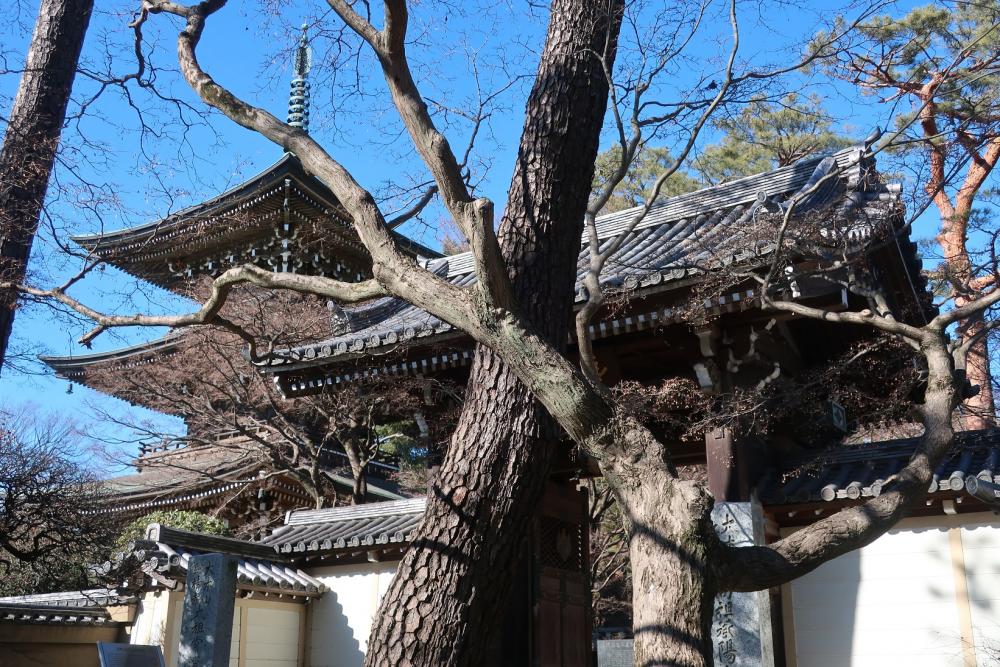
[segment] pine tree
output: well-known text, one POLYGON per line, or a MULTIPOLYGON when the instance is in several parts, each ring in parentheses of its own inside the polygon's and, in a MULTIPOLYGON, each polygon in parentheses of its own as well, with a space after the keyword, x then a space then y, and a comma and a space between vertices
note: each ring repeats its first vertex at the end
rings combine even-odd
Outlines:
POLYGON ((836 131, 832 120, 817 97, 802 98, 791 92, 777 101, 755 100, 743 107, 736 116, 720 117, 714 124, 715 128, 725 134, 719 142, 707 148, 695 161, 694 168, 708 184, 717 184, 791 164, 804 157, 818 152, 835 150, 850 145, 850 140, 836 131))

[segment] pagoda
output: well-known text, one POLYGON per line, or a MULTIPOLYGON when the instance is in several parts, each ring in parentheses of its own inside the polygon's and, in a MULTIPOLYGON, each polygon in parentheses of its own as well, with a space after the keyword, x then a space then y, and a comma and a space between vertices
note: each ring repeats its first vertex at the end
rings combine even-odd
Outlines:
MULTIPOLYGON (((323 276, 354 282, 372 277, 372 260, 351 226, 350 216, 326 185, 308 173, 294 154, 286 153, 260 173, 214 197, 144 225, 98 234, 71 237, 88 253, 138 279, 196 301, 204 298, 210 280, 231 267, 250 264, 270 271, 323 276)), ((137 473, 106 480, 114 510, 134 517, 156 509, 190 509, 214 512, 236 525, 280 515, 287 509, 311 505, 311 499, 287 476, 273 475, 273 468, 252 444, 253 434, 223 430, 210 433, 165 399, 126 382, 130 374, 195 368, 204 351, 197 331, 180 331, 150 342, 95 354, 41 357, 59 376, 153 410, 183 418, 190 438, 144 443, 133 463, 137 473)), ((304 29, 295 57, 287 117, 288 123, 308 131, 310 51, 304 29)), ((383 456, 368 465, 370 500, 403 498, 390 478, 397 468, 393 457, 383 456)), ((285 316, 296 321, 309 314, 314 334, 333 333, 329 316, 316 317, 317 301, 303 296, 282 300, 285 316)), ((340 493, 350 494, 353 481, 343 470, 347 463, 345 453, 333 450, 323 452, 326 473, 340 493)), ((395 232, 403 251, 423 260, 439 257, 439 253, 395 232)), ((322 301, 318 311, 327 313, 322 301)))

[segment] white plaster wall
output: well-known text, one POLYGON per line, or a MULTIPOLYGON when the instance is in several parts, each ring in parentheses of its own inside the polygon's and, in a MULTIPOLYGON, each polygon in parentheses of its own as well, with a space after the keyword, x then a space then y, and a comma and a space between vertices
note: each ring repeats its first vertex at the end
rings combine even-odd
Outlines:
POLYGON ((281 609, 277 608, 262 608, 250 606, 247 610, 247 624, 245 652, 246 656, 245 667, 294 667, 298 664, 300 633, 300 620, 302 616, 298 608, 281 609))
POLYGON ((967 586, 977 661, 980 667, 1000 664, 1000 523, 989 523, 975 526, 963 527, 961 531, 967 578, 967 586))
POLYGON ((963 667, 959 610, 956 600, 956 577, 947 527, 916 521, 891 532, 862 549, 837 558, 791 584, 791 600, 794 622, 795 659, 797 667, 885 667, 890 664, 911 667, 963 667))
POLYGON ((309 570, 309 574, 320 580, 328 587, 328 591, 312 602, 309 636, 310 667, 358 667, 362 665, 372 622, 379 603, 389 586, 396 569, 396 562, 321 567, 309 570))
POLYGON ((141 645, 159 645, 163 648, 166 644, 167 620, 170 612, 169 595, 168 591, 150 591, 145 594, 139 603, 129 636, 129 643, 141 645))
MULTIPOLYGON (((293 667, 298 664, 301 624, 304 618, 304 608, 302 604, 238 599, 234 611, 229 667, 240 667, 241 650, 245 655, 244 667, 293 667), (247 629, 244 646, 240 646, 241 628, 241 611, 246 607, 247 629)), ((176 667, 177 663, 183 605, 183 597, 177 594, 172 605, 166 592, 147 594, 140 603, 129 639, 132 644, 156 644, 162 646, 169 667, 176 667)))

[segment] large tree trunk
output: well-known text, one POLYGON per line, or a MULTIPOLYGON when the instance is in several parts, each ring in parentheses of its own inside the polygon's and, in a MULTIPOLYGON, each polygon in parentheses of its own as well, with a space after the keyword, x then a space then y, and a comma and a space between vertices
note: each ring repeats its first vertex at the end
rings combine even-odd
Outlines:
MULTIPOLYGON (((93 0, 42 0, 25 67, 11 113, 0 157, 0 280, 22 282, 46 191, 86 30, 92 13, 93 0)), ((0 370, 3 365, 18 295, 11 291, 0 295, 0 370)))
POLYGON ((711 624, 716 591, 711 569, 710 544, 705 531, 713 530, 710 517, 712 499, 700 483, 679 481, 666 471, 643 469, 637 473, 633 483, 626 486, 628 493, 623 505, 629 526, 629 551, 632 571, 633 601, 634 664, 638 666, 671 665, 678 667, 704 667, 712 664, 711 624))
POLYGON ((669 449, 638 423, 625 419, 620 422, 618 439, 620 444, 601 458, 601 469, 616 497, 629 533, 629 553, 632 576, 633 620, 635 662, 636 666, 671 665, 679 667, 702 667, 712 664, 711 622, 717 586, 713 550, 719 545, 711 519, 713 499, 703 482, 680 480, 669 460, 669 449))
MULTIPOLYGON (((372 631, 366 665, 484 665, 497 661, 490 651, 511 589, 515 560, 547 478, 558 431, 514 373, 489 349, 477 347, 462 414, 436 481, 429 494, 426 514, 417 538, 399 567, 372 631)), ((570 328, 575 274, 583 221, 607 100, 607 85, 595 53, 616 42, 622 2, 594 3, 583 0, 556 0, 551 9, 550 25, 535 84, 527 103, 526 120, 506 209, 500 228, 501 244, 521 311, 548 340, 563 348, 570 328)))

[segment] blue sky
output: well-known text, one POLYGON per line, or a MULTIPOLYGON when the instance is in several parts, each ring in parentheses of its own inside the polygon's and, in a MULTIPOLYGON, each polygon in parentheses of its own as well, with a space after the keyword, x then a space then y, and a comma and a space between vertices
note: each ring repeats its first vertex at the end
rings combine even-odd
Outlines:
MULTIPOLYGON (((185 132, 163 104, 136 90, 134 94, 147 122, 163 137, 142 136, 136 114, 113 89, 95 102, 86 118, 63 134, 67 147, 50 200, 53 229, 44 228, 33 252, 32 267, 42 284, 53 284, 76 267, 61 258, 53 239, 141 224, 213 195, 266 167, 280 156, 280 149, 214 113, 185 132), (91 182, 106 184, 101 199, 93 202, 74 182, 71 169, 91 182), (99 147, 75 151, 83 137, 99 147)), ((532 73, 545 27, 545 13, 522 5, 464 4, 453 6, 419 2, 412 10, 411 53, 416 76, 425 96, 447 107, 461 107, 476 94, 472 63, 487 90, 515 77, 517 81, 502 95, 481 136, 475 164, 482 191, 501 207, 514 159, 530 78, 513 76, 532 73)), ((320 36, 316 43, 311 132, 369 188, 382 193, 387 183, 406 184, 422 176, 405 137, 394 120, 378 76, 348 78, 343 67, 329 68, 329 41, 320 36), (347 95, 355 81, 360 89, 347 95)), ((289 54, 301 23, 336 25, 322 3, 254 4, 232 3, 210 20, 199 52, 202 63, 216 79, 250 101, 284 117, 291 60, 289 54)), ((797 43, 840 3, 820 2, 803 7, 782 3, 763 13, 756 2, 742 5, 743 57, 758 63, 782 63, 794 58, 797 43)), ((116 413, 130 409, 122 402, 78 386, 67 394, 68 382, 44 375, 6 373, 0 379, 0 406, 26 403, 77 420, 90 433, 115 435, 117 431, 96 419, 92 407, 116 413)), ((186 307, 179 300, 111 269, 87 278, 74 294, 107 310, 164 312, 186 307)), ((14 344, 36 344, 52 355, 87 354, 75 341, 86 329, 41 307, 29 307, 17 315, 14 344)), ((883 120, 881 108, 841 86, 816 86, 803 79, 788 79, 786 86, 819 92, 848 135, 862 137, 883 120)), ((98 8, 87 37, 83 61, 93 70, 102 68, 108 43, 116 54, 128 53, 130 2, 98 8)), ((162 90, 201 111, 203 107, 174 72, 173 48, 178 22, 166 16, 151 17, 145 28, 162 90)), ((682 88, 697 74, 718 67, 729 30, 719 7, 710 12, 690 51, 690 60, 676 73, 672 84, 682 88)), ((29 2, 19 20, 0 32, 0 49, 12 68, 22 63, 35 5, 29 2)), ((101 335, 92 351, 112 349, 162 335, 147 329, 101 335)), ((447 113, 438 118, 457 150, 464 146, 469 126, 447 113)), ((0 115, 6 117, 19 75, 0 75, 0 115)), ((95 89, 93 82, 78 76, 74 97, 77 104, 95 89)), ((436 244, 436 231, 423 225, 408 230, 423 243, 436 244)), ((110 64, 115 73, 129 72, 135 65, 124 55, 110 64)), ((921 223, 917 235, 928 236, 935 221, 929 218, 921 223)), ((170 424, 171 420, 140 410, 144 418, 170 424)), ((361 61, 369 74, 375 72, 366 53, 361 61)))

